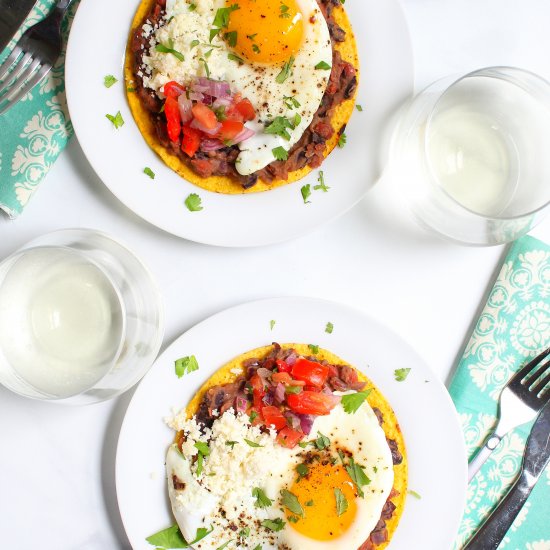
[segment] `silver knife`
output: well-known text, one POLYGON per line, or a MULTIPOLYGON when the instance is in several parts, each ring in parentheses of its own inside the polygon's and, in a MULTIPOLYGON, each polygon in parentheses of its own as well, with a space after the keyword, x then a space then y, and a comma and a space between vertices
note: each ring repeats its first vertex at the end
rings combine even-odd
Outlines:
POLYGON ((496 550, 502 540, 526 501, 550 459, 550 402, 543 408, 532 427, 525 450, 520 474, 512 487, 486 521, 462 550, 496 550))
POLYGON ((36 2, 36 0, 0 0, 0 53, 4 50, 17 31, 23 24, 36 2))

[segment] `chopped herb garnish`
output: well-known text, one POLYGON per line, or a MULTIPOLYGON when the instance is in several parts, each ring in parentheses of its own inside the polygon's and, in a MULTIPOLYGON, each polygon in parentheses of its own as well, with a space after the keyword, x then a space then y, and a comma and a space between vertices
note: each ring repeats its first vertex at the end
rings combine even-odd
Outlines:
POLYGON ((274 327, 276 323, 276 321, 275 320, 271 320, 270 323, 270 328, 272 331, 274 327))
POLYGON ((261 50, 257 44, 253 44, 252 47, 253 51, 256 53, 260 53, 261 51, 261 50))
POLYGON ((307 447, 309 443, 307 442, 301 441, 303 442, 298 443, 298 444, 301 448, 305 448, 307 447))
POLYGON ((413 490, 408 490, 408 494, 409 494, 417 499, 421 499, 422 498, 420 494, 417 492, 413 490))
POLYGON ((104 78, 104 86, 107 88, 109 88, 119 81, 112 75, 106 75, 104 78))
POLYGON ((179 379, 186 374, 188 374, 199 369, 199 365, 195 356, 193 355, 185 357, 175 360, 175 372, 179 379))
POLYGON ((338 488, 335 488, 334 491, 336 503, 337 516, 339 517, 347 511, 348 507, 348 502, 342 491, 338 488))
POLYGON ((285 105, 288 109, 298 108, 301 104, 298 101, 294 96, 284 96, 283 101, 285 105))
POLYGON ((211 77, 210 76, 210 72, 208 64, 205 58, 202 57, 198 59, 200 60, 198 61, 202 62, 204 67, 207 78, 211 77))
POLYGON ((295 125, 286 117, 279 116, 274 118, 272 122, 269 125, 265 127, 265 132, 268 134, 274 134, 279 136, 288 141, 289 141, 291 137, 287 130, 288 129, 294 129, 295 125))
POLYGON ((345 456, 343 452, 340 449, 337 451, 340 459, 342 463, 342 465, 345 465, 345 456))
POLYGON ((191 50, 196 47, 200 44, 200 41, 198 40, 193 40, 190 44, 190 50, 191 50))
POLYGON ((149 167, 145 167, 143 171, 144 173, 152 179, 155 179, 155 174, 149 167))
POLYGON ((224 34, 224 38, 226 39, 230 47, 235 47, 237 43, 237 38, 238 36, 237 31, 231 31, 224 34))
POLYGON ((256 36, 257 36, 258 33, 254 33, 256 34, 246 35, 248 39, 251 39, 249 40, 254 41, 256 36))
POLYGON ((301 517, 304 517, 304 511, 297 497, 291 492, 285 489, 281 490, 281 497, 282 497, 281 501, 284 506, 293 513, 301 517))
POLYGON ((357 111, 361 112, 363 111, 363 107, 359 104, 357 104, 356 107, 357 111))
POLYGON ((346 466, 346 470, 350 476, 352 480, 356 486, 359 497, 364 497, 364 494, 361 488, 366 485, 370 484, 370 479, 365 475, 363 467, 355 463, 354 459, 350 457, 350 461, 348 466, 346 466))
POLYGON ((293 124, 295 128, 300 124, 302 119, 300 115, 297 112, 292 120, 293 124))
POLYGON ((229 23, 229 19, 231 12, 238 10, 239 8, 238 4, 234 4, 230 6, 223 8, 219 8, 216 13, 213 23, 213 27, 226 28, 229 23))
POLYGON ((231 53, 230 52, 227 56, 229 60, 234 61, 240 64, 244 64, 244 62, 242 58, 241 58, 235 54, 231 53))
POLYGON ((231 446, 232 450, 237 443, 238 445, 238 441, 226 441, 226 443, 225 443, 227 446, 231 446))
POLYGON ((207 529, 203 527, 197 529, 196 536, 194 540, 189 543, 191 545, 195 544, 206 537, 208 535, 213 532, 213 527, 211 526, 210 530, 207 529))
POLYGON ((286 161, 288 158, 288 152, 281 146, 278 147, 271 150, 275 159, 281 161, 286 161))
POLYGON ((124 120, 119 110, 115 115, 105 114, 106 118, 114 125, 115 129, 118 129, 124 125, 124 120))
POLYGON ((273 500, 267 497, 265 493, 261 488, 255 487, 252 491, 252 496, 256 499, 255 506, 259 508, 267 508, 273 504, 273 500))
POLYGON ((203 442, 197 441, 194 445, 203 456, 207 456, 210 454, 210 450, 207 444, 203 442))
POLYGON ((367 398, 371 392, 371 388, 363 391, 351 394, 343 395, 341 402, 345 412, 349 414, 353 414, 357 411, 367 398))
POLYGON ((199 477, 202 473, 203 470, 204 456, 203 454, 199 452, 197 456, 197 463, 196 476, 199 477))
POLYGON ((190 5, 189 3, 188 10, 192 12, 193 11, 195 11, 197 6, 195 5, 197 4, 192 3, 190 5))
POLYGON ((291 16, 291 14, 289 12, 289 7, 286 5, 282 3, 280 7, 280 13, 279 17, 284 18, 290 18, 291 16))
POLYGON ((256 411, 252 411, 249 417, 249 420, 251 424, 253 423, 256 418, 257 418, 258 414, 256 411))
POLYGON ((249 527, 245 527, 239 532, 239 536, 243 538, 245 538, 249 537, 250 533, 250 529, 249 527))
POLYGON ((180 52, 174 49, 170 46, 167 46, 163 44, 157 44, 155 48, 156 51, 162 53, 168 54, 172 54, 175 57, 180 61, 183 62, 185 59, 184 55, 180 52))
POLYGON ((305 502, 305 506, 310 507, 314 505, 314 501, 312 500, 308 500, 310 501, 305 502))
POLYGON ((292 515, 290 516, 288 516, 288 521, 292 523, 296 523, 298 522, 300 518, 298 516, 292 515))
POLYGON ((281 518, 277 518, 274 520, 266 520, 262 521, 261 525, 266 528, 271 530, 272 531, 276 532, 282 530, 284 527, 285 523, 281 518))
POLYGON ((300 477, 301 478, 307 476, 309 472, 309 468, 305 463, 301 463, 296 466, 296 470, 300 477))
POLYGON ((252 550, 262 550, 262 548, 261 544, 259 544, 252 550))
POLYGON ((313 354, 315 355, 319 353, 319 347, 318 345, 308 344, 308 347, 313 354))
POLYGON ((320 61, 315 67, 316 70, 331 70, 332 67, 327 62, 323 61, 320 61))
POLYGON ((128 87, 127 90, 127 92, 132 93, 136 91, 135 88, 131 87, 128 87))
POLYGON ((249 440, 245 438, 244 441, 251 447, 256 448, 263 447, 263 445, 261 445, 253 441, 249 440))
POLYGON ((284 65, 280 73, 277 75, 276 80, 277 83, 281 84, 285 82, 291 74, 293 65, 295 60, 294 56, 291 56, 289 60, 284 65))
POLYGON ((301 386, 296 386, 290 385, 285 387, 285 393, 288 394, 298 394, 302 392, 303 391, 303 387, 301 386))
POLYGON ((333 323, 329 322, 328 321, 325 328, 325 332, 329 334, 332 334, 334 327, 333 323))
POLYGON ((338 142, 337 144, 339 148, 343 148, 346 145, 347 141, 347 137, 345 133, 343 132, 339 137, 338 142))
POLYGON ((209 39, 210 43, 221 31, 220 27, 216 29, 212 29, 210 30, 209 39))
POLYGON ((195 212, 203 210, 203 208, 201 204, 201 199, 198 194, 192 193, 185 200, 185 204, 188 210, 192 212, 195 212))
POLYGON ((306 204, 311 202, 307 200, 311 195, 311 191, 310 184, 307 184, 301 187, 301 194, 305 205, 306 204))
POLYGON ((224 549, 230 544, 231 540, 230 540, 226 542, 225 543, 218 547, 217 548, 216 550, 222 550, 224 549))
POLYGON ((323 450, 329 447, 330 443, 330 439, 326 436, 319 432, 318 433, 318 438, 314 441, 314 445, 320 450, 323 450))
POLYGON ((204 56, 208 60, 211 55, 213 50, 211 47, 211 49, 207 51, 204 55, 204 56))
POLYGON ((395 380, 399 382, 405 381, 411 370, 411 368, 402 368, 400 369, 396 369, 394 372, 395 380))
POLYGON ((173 549, 188 548, 189 546, 182 534, 177 524, 162 530, 146 538, 146 541, 155 546, 160 547, 173 549))
POLYGON ((325 184, 324 177, 324 173, 321 169, 319 172, 318 179, 319 184, 314 186, 314 190, 322 190, 323 192, 327 192, 330 188, 325 184))

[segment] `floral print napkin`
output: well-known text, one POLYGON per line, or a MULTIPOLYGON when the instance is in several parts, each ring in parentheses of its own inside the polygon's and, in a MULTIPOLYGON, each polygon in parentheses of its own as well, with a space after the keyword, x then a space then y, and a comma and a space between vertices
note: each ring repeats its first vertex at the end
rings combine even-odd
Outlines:
MULTIPOLYGON (((496 419, 498 396, 505 384, 518 369, 550 345, 550 246, 527 235, 515 242, 510 250, 464 352, 450 390, 461 420, 468 454, 470 458, 483 443, 496 419)), ((525 444, 531 424, 515 430, 503 439, 500 445, 468 486, 466 507, 455 548, 461 548, 510 487, 520 468, 525 444)), ((498 550, 550 550, 550 465, 543 474, 525 505, 501 544, 498 550)))
MULTIPOLYGON (((56 65, 43 81, 6 113, 0 116, 0 206, 12 219, 20 214, 44 177, 72 135, 72 128, 67 112, 65 100, 64 69, 65 52, 64 50, 56 65)), ((0 53, 0 63, 9 55, 17 41, 25 30, 45 17, 55 3, 55 0, 38 0, 25 23, 5 50, 0 53)), ((69 22, 73 18, 67 17, 64 23, 64 44, 66 44, 69 22)))

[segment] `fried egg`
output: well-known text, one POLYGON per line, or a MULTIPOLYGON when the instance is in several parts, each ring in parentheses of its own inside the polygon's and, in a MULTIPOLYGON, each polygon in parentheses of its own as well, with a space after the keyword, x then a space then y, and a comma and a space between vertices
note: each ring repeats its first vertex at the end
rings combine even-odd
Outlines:
POLYGON ((282 148, 287 152, 300 139, 320 105, 329 80, 332 61, 332 50, 329 29, 316 0, 195 0, 192 5, 183 0, 168 0, 166 7, 166 22, 157 29, 144 25, 144 31, 150 39, 151 48, 148 56, 144 56, 145 69, 143 83, 161 94, 164 84, 172 79, 184 84, 203 76, 229 82, 232 94, 239 93, 251 101, 257 114, 256 119, 246 125, 257 133, 238 145, 241 151, 236 163, 237 171, 243 175, 249 175, 263 168, 275 160, 274 149, 282 148), (158 43, 184 54, 184 59, 155 50, 158 43), (266 126, 276 125, 266 132, 266 126), (281 125, 281 131, 273 133, 281 125))
POLYGON ((280 446, 275 440, 275 432, 264 433, 257 427, 251 426, 246 416, 229 410, 201 435, 193 419, 173 424, 174 428, 183 430, 186 435, 181 451, 174 444, 169 449, 166 461, 169 495, 175 517, 185 539, 193 542, 199 529, 206 529, 210 533, 192 546, 197 549, 240 548, 252 549, 260 545, 265 550, 284 548, 294 550, 324 550, 361 547, 377 524, 393 485, 394 477, 392 458, 384 433, 371 407, 365 401, 355 414, 347 414, 339 404, 329 414, 315 419, 308 446, 289 449, 280 446), (195 437, 207 442, 209 454, 202 458, 201 472, 197 476, 198 450, 195 437), (363 472, 363 480, 358 486, 351 475, 354 465, 363 472), (292 495, 291 503, 284 498, 292 495))

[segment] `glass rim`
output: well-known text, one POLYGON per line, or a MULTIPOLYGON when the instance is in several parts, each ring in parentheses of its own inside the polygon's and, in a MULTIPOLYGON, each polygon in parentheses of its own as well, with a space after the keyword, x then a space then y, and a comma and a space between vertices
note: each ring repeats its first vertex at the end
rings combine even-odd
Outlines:
MULTIPOLYGON (((471 71, 458 77, 446 77, 449 79, 454 78, 444 89, 430 110, 426 119, 426 131, 422 142, 424 162, 427 164, 429 172, 439 191, 460 208, 469 213, 486 220, 503 221, 517 220, 540 213, 550 206, 550 195, 544 203, 532 210, 512 216, 490 216, 472 209, 466 206, 453 197, 440 183, 435 173, 428 154, 428 132, 440 104, 448 91, 462 81, 475 76, 484 76, 490 78, 497 78, 508 81, 513 84, 513 79, 506 73, 513 71, 524 75, 537 81, 548 89, 548 97, 550 101, 550 81, 543 77, 529 70, 511 66, 501 65, 497 66, 489 66, 471 71)), ((428 90, 434 83, 432 83, 424 89, 422 93, 428 90)))

